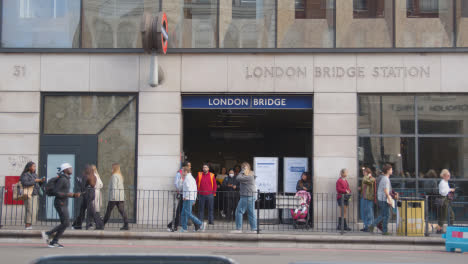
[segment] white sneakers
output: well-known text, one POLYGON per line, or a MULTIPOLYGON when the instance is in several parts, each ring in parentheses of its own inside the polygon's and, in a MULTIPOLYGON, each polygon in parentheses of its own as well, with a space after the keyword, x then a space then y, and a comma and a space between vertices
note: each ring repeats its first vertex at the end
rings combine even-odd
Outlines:
POLYGON ((233 230, 231 231, 230 232, 230 233, 239 234, 243 233, 242 232, 242 230, 233 230))
POLYGON ((32 226, 28 226, 30 227, 25 227, 25 230, 32 230, 33 229, 32 226))

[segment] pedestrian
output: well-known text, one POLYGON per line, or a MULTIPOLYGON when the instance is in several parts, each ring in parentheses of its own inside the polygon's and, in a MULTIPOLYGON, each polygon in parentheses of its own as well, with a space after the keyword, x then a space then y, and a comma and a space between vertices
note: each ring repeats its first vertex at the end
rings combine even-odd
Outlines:
POLYGON ((236 225, 236 229, 233 233, 242 233, 243 216, 247 210, 249 223, 252 232, 257 232, 257 220, 255 212, 255 204, 257 193, 255 181, 256 177, 254 171, 252 171, 249 163, 245 162, 241 164, 241 171, 236 178, 240 185, 240 199, 236 209, 235 217, 236 225))
POLYGON ((122 176, 120 168, 120 164, 114 163, 112 166, 112 176, 111 181, 109 185, 109 198, 107 207, 104 219, 104 226, 109 221, 110 215, 114 207, 117 206, 119 212, 123 219, 124 225, 119 230, 129 230, 128 220, 127 215, 125 209, 125 193, 123 176, 122 176))
MULTIPOLYGON (((84 187, 83 193, 82 208, 84 207, 86 210, 86 231, 92 226, 93 221, 96 225, 96 230, 103 230, 104 226, 102 220, 99 215, 95 211, 95 188, 97 179, 94 173, 93 167, 87 164, 82 178, 83 182, 82 183, 84 187)), ((76 223, 75 228, 81 229, 82 222, 84 215, 84 211, 80 212, 80 214, 75 223, 76 223)))
POLYGON ((203 171, 198 173, 198 176, 196 180, 198 189, 199 199, 199 219, 203 221, 204 219, 204 213, 205 205, 208 204, 208 219, 210 225, 214 225, 214 213, 213 215, 214 207, 214 198, 217 189, 217 185, 214 173, 211 173, 209 170, 210 168, 208 164, 203 164, 203 171))
POLYGON ((68 206, 68 198, 79 198, 81 194, 79 193, 70 193, 70 178, 72 174, 72 167, 69 163, 65 163, 60 166, 58 177, 58 179, 56 180, 53 192, 55 196, 54 202, 54 206, 57 212, 60 219, 60 224, 51 230, 46 232, 42 231, 42 237, 50 248, 63 248, 63 245, 58 243, 60 238, 63 234, 66 229, 70 224, 68 206), (50 240, 52 235, 55 234, 54 239, 50 240))
POLYGON ((187 232, 188 230, 187 223, 189 218, 194 224, 195 231, 204 231, 205 225, 201 220, 193 215, 192 211, 192 207, 195 203, 197 198, 197 185, 195 180, 191 174, 188 165, 182 168, 179 181, 176 188, 182 190, 183 203, 181 217, 181 228, 178 232, 187 232))
POLYGON ((179 182, 181 178, 183 167, 188 167, 190 171, 191 167, 191 163, 187 161, 186 161, 182 163, 182 167, 176 174, 175 178, 174 185, 176 189, 176 198, 178 202, 177 205, 175 214, 176 213, 174 221, 172 221, 167 225, 167 229, 169 232, 173 232, 177 231, 178 227, 180 224, 180 218, 182 210, 183 204, 183 196, 181 192, 182 190, 182 185, 179 186, 179 182))
POLYGON ((369 230, 369 225, 373 224, 374 216, 374 211, 375 193, 376 187, 375 189, 376 179, 372 175, 372 171, 368 168, 363 168, 363 176, 361 187, 361 217, 365 226, 359 231, 368 232, 369 230))
POLYGON ((305 172, 303 172, 301 176, 301 179, 299 179, 296 185, 296 191, 300 191, 304 190, 310 193, 312 190, 312 185, 309 179, 309 173, 305 172))
POLYGON ((39 179, 36 173, 36 164, 30 160, 26 165, 20 177, 20 181, 23 187, 24 191, 27 195, 24 201, 25 211, 25 230, 32 230, 32 225, 36 222, 38 207, 38 197, 40 186, 38 185, 44 183, 46 178, 39 179))
POLYGON ((454 195, 455 189, 449 187, 449 182, 451 175, 447 169, 443 169, 440 174, 440 176, 442 179, 439 183, 440 206, 438 226, 437 227, 437 234, 443 233, 443 225, 447 223, 447 217, 449 213, 449 221, 448 225, 452 225, 455 219, 454 212, 452 208, 452 202, 454 195))
POLYGON ((216 199, 215 197, 217 208, 224 219, 226 216, 225 212, 225 208, 226 206, 224 202, 225 202, 226 191, 222 184, 224 180, 227 176, 227 171, 225 167, 222 167, 220 172, 216 175, 217 188, 216 199))
POLYGON ((102 205, 102 198, 101 191, 103 187, 103 183, 98 172, 96 165, 93 164, 92 167, 94 174, 94 175, 96 178, 95 192, 94 207, 96 215, 101 219, 100 212, 102 205))
POLYGON ((391 235, 388 231, 388 223, 390 204, 394 202, 391 196, 392 187, 391 186, 390 177, 393 173, 392 165, 388 164, 385 164, 382 169, 383 174, 380 178, 380 182, 378 185, 377 196, 379 208, 379 215, 369 227, 369 232, 373 232, 376 225, 382 222, 382 235, 391 235))
MULTIPOLYGON (((72 223, 72 230, 81 230, 82 228, 82 224, 83 220, 86 216, 87 203, 86 203, 84 194, 81 197, 81 201, 79 213, 78 215, 72 223)), ((79 191, 83 194, 85 193, 86 187, 87 177, 86 170, 84 170, 81 175, 82 176, 76 177, 77 187, 79 191)))
POLYGON ((225 189, 225 197, 224 201, 225 207, 225 213, 226 217, 229 221, 233 220, 235 205, 236 207, 239 195, 239 183, 236 178, 235 175, 234 169, 229 169, 228 174, 228 176, 223 180, 222 187, 224 191, 225 189))
POLYGON ((347 212, 349 204, 349 201, 351 197, 351 192, 348 181, 347 182, 348 170, 346 169, 341 169, 340 174, 340 176, 336 183, 337 201, 337 203, 340 208, 340 216, 338 220, 337 230, 341 230, 342 224, 343 226, 343 230, 347 231, 351 231, 347 224, 347 212))

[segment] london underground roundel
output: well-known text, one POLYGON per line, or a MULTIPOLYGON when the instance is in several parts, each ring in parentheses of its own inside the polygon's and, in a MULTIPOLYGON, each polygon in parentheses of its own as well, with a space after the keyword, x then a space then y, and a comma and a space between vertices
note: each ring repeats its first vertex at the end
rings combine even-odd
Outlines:
POLYGON ((169 37, 168 36, 168 25, 167 16, 165 12, 161 12, 159 17, 157 18, 160 20, 161 42, 161 50, 163 54, 166 54, 167 53, 168 45, 168 41, 169 37))

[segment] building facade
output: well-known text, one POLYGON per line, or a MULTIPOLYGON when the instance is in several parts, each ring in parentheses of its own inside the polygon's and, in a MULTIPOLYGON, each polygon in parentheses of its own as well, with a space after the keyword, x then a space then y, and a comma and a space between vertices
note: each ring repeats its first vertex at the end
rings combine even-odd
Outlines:
MULTIPOLYGON (((171 190, 175 173, 184 159, 193 161, 194 170, 200 170, 202 162, 210 161, 215 168, 231 167, 244 159, 252 163, 254 157, 308 157, 314 193, 333 193, 340 169, 348 168, 351 189, 357 192, 361 167, 366 166, 377 172, 386 162, 394 165, 393 185, 397 189, 433 193, 432 185, 443 168, 451 170, 453 182, 467 196, 468 188, 468 2, 459 0, 381 0, 375 1, 341 0, 225 0, 187 1, 111 0, 54 1, 4 0, 1 7, 0 94, 0 184, 4 177, 19 175, 27 160, 38 162, 40 175, 49 176, 54 173, 56 161, 65 160, 75 164, 77 174, 84 163, 97 163, 105 185, 110 181, 111 163, 120 162, 128 189, 171 190), (166 11, 169 21, 169 55, 159 55, 159 86, 149 86, 150 57, 141 50, 140 21, 144 12, 154 12, 166 11), (240 109, 213 105, 211 100, 206 107, 190 107, 184 103, 196 97, 210 99, 218 98, 237 99, 249 96, 272 101, 293 97, 312 101, 311 106, 286 109, 281 107, 240 109)), ((284 191, 281 174, 277 179, 279 191, 284 191)), ((134 214, 140 206, 132 202, 134 214)))

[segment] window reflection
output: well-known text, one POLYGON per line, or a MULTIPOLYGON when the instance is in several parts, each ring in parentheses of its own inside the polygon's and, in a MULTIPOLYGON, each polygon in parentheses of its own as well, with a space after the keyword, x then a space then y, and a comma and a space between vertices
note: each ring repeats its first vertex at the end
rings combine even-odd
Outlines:
POLYGON ((80 31, 79 25, 80 15, 80 1, 70 0, 4 0, 2 4, 2 13, 3 17, 2 26, 2 37, 1 41, 3 47, 30 48, 78 48, 80 31))
POLYGON ((325 0, 295 0, 295 18, 298 19, 325 19, 326 17, 327 1, 325 0))
POLYGON ((426 96, 417 96, 418 110, 418 125, 420 134, 468 134, 468 96, 454 95, 430 95, 426 96))
POLYGON ((353 0, 353 10, 354 18, 380 18, 384 17, 384 12, 385 6, 384 4, 385 0, 353 0))
POLYGON ((435 18, 439 16, 439 0, 407 0, 407 17, 422 18, 435 18))

